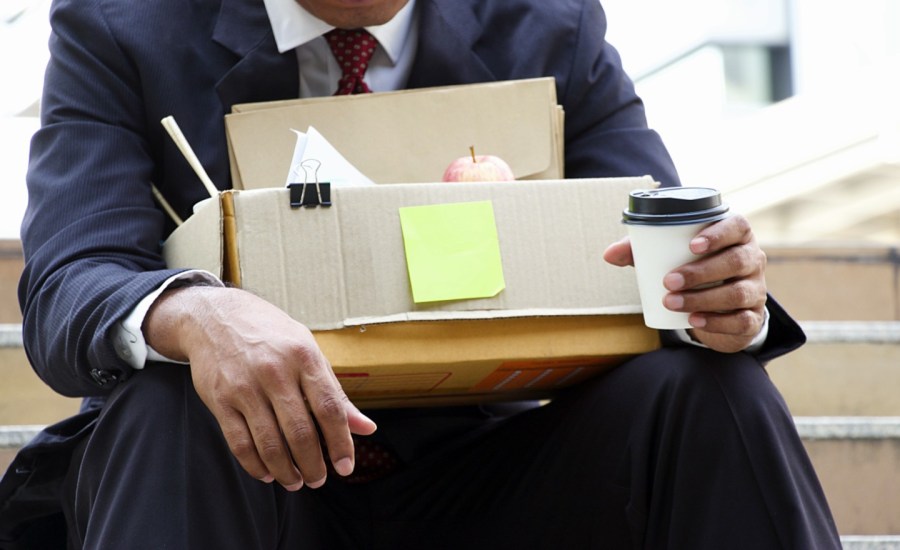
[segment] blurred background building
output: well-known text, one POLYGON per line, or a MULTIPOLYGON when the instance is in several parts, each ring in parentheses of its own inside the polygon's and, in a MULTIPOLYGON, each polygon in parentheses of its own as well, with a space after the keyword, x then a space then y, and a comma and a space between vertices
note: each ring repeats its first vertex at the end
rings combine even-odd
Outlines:
POLYGON ((862 0, 849 4, 835 0, 692 0, 674 3, 661 0, 606 0, 610 42, 616 45, 646 104, 651 125, 658 129, 671 150, 686 185, 708 185, 721 188, 734 208, 749 216, 760 239, 766 243, 863 242, 897 243, 900 232, 900 37, 900 3, 895 0, 862 0))

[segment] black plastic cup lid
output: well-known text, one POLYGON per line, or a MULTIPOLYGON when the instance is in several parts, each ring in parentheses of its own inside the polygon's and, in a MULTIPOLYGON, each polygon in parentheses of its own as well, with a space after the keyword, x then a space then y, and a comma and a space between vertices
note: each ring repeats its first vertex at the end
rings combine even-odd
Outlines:
POLYGON ((628 209, 623 211, 623 222, 627 224, 675 225, 717 221, 724 218, 729 210, 728 206, 722 203, 720 194, 716 189, 700 187, 672 187, 650 190, 635 190, 630 193, 628 209))

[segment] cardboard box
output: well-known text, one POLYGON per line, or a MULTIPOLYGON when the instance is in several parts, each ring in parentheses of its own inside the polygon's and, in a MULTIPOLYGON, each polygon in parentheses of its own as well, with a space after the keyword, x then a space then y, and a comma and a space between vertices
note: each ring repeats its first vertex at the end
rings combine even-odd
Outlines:
POLYGON ((275 188, 226 192, 202 205, 165 243, 164 254, 170 266, 205 268, 283 308, 293 317, 311 328, 351 399, 363 407, 458 403, 499 399, 540 398, 609 368, 628 357, 659 347, 658 334, 642 324, 639 298, 632 270, 608 266, 601 258, 605 246, 625 234, 619 219, 630 189, 656 187, 650 177, 640 178, 463 183, 403 184, 331 189, 332 207, 290 208, 288 190, 275 188), (495 296, 420 303, 413 301, 400 208, 434 205, 482 204, 490 203, 502 267, 503 287, 495 296))
POLYGON ((470 146, 474 146, 477 153, 497 155, 509 163, 517 179, 563 179, 563 111, 557 104, 555 82, 552 77, 526 80, 442 87, 384 93, 315 98, 237 105, 225 118, 232 165, 233 188, 254 189, 280 185, 289 171, 296 138, 291 129, 305 131, 313 125, 361 172, 377 183, 418 183, 439 181, 451 159, 467 155, 470 146), (373 139, 373 136, 391 136, 387 139, 373 139))

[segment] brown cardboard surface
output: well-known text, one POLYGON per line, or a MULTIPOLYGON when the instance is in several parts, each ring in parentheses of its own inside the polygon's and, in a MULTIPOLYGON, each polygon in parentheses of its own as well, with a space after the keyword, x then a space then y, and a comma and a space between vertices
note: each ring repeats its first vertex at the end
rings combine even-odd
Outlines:
POLYGON ((170 237, 163 250, 170 267, 206 268, 269 300, 311 328, 351 398, 367 406, 477 400, 545 395, 620 362, 623 358, 659 347, 657 333, 642 326, 637 288, 631 270, 608 266, 601 258, 604 247, 624 234, 619 215, 629 190, 656 186, 650 177, 639 178, 383 185, 332 189, 332 207, 291 209, 286 188, 223 192, 220 201, 206 203, 170 237), (506 286, 496 297, 421 304, 412 301, 399 221, 400 206, 453 203, 490 200, 494 210, 506 286), (236 274, 226 278, 225 265, 231 265, 236 274))
POLYGON ((237 189, 256 189, 281 185, 289 171, 296 138, 291 129, 305 131, 312 125, 357 168, 376 183, 415 183, 438 181, 453 158, 467 156, 469 146, 474 146, 477 153, 497 155, 509 163, 517 179, 554 179, 563 177, 562 156, 562 109, 557 105, 554 78, 535 79, 366 94, 237 105, 225 119, 231 156, 233 185, 237 189))
POLYGON ((222 275, 221 246, 236 250, 241 286, 282 307, 313 329, 326 330, 382 322, 536 316, 623 314, 640 312, 639 298, 631 271, 607 265, 601 258, 605 246, 625 234, 619 219, 620 205, 629 190, 655 186, 651 178, 624 178, 473 183, 403 184, 332 189, 333 207, 291 209, 286 188, 223 192, 222 197, 234 203, 235 233, 219 237, 225 226, 213 204, 207 204, 173 234, 165 249, 170 265, 202 267, 222 275), (487 200, 493 204, 507 288, 496 297, 421 304, 412 302, 398 215, 401 206, 453 203, 487 200), (218 252, 193 255, 184 252, 207 243, 218 252))
POLYGON ((559 389, 579 382, 617 365, 634 354, 652 350, 659 346, 658 333, 644 327, 641 315, 627 315, 542 317, 390 323, 331 331, 316 331, 316 338, 348 395, 360 406, 371 407, 475 402, 501 399, 550 397, 559 389))

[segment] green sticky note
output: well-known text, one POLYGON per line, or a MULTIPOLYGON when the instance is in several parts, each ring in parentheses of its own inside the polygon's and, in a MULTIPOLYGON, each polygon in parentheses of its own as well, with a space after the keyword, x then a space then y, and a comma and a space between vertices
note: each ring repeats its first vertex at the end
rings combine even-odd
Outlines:
POLYGON ((491 297, 497 295, 505 286, 498 238, 492 204, 489 200, 479 202, 455 203, 400 208, 399 212, 409 275, 414 301, 418 303, 491 297))

